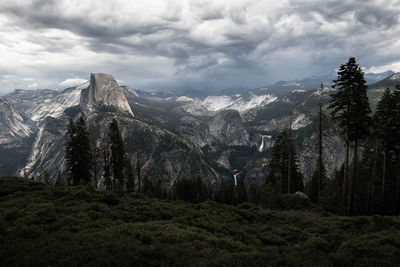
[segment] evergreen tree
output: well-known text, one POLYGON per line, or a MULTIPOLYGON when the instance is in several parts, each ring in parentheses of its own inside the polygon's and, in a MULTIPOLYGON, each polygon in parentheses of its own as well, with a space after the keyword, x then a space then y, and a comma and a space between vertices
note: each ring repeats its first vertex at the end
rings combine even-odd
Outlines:
POLYGON ((326 170, 323 161, 323 146, 324 126, 326 119, 325 115, 323 111, 323 85, 322 83, 318 92, 320 97, 319 105, 319 109, 317 121, 317 131, 318 141, 317 146, 318 154, 316 162, 316 168, 311 178, 309 185, 309 190, 310 200, 316 204, 319 200, 320 193, 325 185, 325 181, 327 180, 326 174, 326 170))
MULTIPOLYGON (((142 192, 147 195, 151 197, 156 197, 155 190, 155 186, 151 180, 150 181, 149 177, 145 176, 143 180, 143 190, 142 192)), ((182 199, 185 201, 189 201, 190 200, 182 199)))
POLYGON ((101 174, 100 170, 102 166, 102 158, 103 160, 102 153, 102 149, 100 145, 99 147, 94 144, 93 147, 94 148, 92 154, 92 160, 93 178, 93 183, 95 188, 99 187, 98 186, 98 183, 99 177, 101 174))
POLYGON ((324 162, 321 162, 319 156, 317 159, 317 167, 314 172, 311 178, 309 191, 310 200, 314 203, 318 203, 320 194, 324 187, 327 179, 326 176, 326 169, 323 163, 324 162))
POLYGON ((78 166, 79 180, 82 184, 89 184, 91 181, 92 154, 90 143, 89 136, 84 119, 81 116, 77 124, 76 131, 76 145, 78 149, 79 153, 79 157, 78 158, 79 162, 78 166))
POLYGON ((54 185, 57 186, 63 186, 65 185, 65 181, 63 175, 62 176, 60 171, 58 171, 54 185))
POLYGON ((260 203, 264 208, 271 209, 275 209, 280 208, 281 191, 278 187, 274 180, 267 180, 266 184, 261 188, 260 199, 260 203))
POLYGON ((369 126, 371 122, 370 114, 371 112, 366 91, 367 87, 363 71, 356 62, 355 58, 351 57, 347 63, 341 65, 338 74, 338 78, 334 82, 333 88, 339 90, 330 96, 332 97, 330 104, 332 118, 338 123, 344 134, 346 146, 345 168, 344 191, 345 202, 347 206, 348 214, 352 216, 354 207, 355 184, 357 169, 359 140, 368 135, 369 126), (349 148, 351 141, 354 145, 353 170, 351 178, 349 180, 349 148))
POLYGON ((123 140, 119 130, 117 121, 114 118, 109 127, 109 131, 108 135, 110 148, 110 168, 112 175, 112 179, 113 187, 114 191, 123 191, 124 187, 124 180, 123 171, 125 159, 125 153, 124 149, 123 140))
POLYGON ((137 162, 136 167, 137 175, 138 187, 137 191, 140 192, 141 192, 141 168, 139 158, 139 151, 137 154, 137 162))
POLYGON ((335 170, 332 179, 327 179, 324 188, 321 192, 319 200, 319 205, 325 210, 336 213, 341 214, 345 214, 345 209, 343 201, 342 192, 342 186, 344 177, 344 163, 340 170, 335 170))
POLYGON ((217 191, 215 195, 215 201, 227 204, 233 205, 234 203, 234 184, 226 181, 222 180, 218 185, 217 191))
POLYGON ((395 107, 396 103, 395 102, 394 96, 388 88, 387 88, 381 98, 377 105, 377 110, 374 116, 375 128, 375 132, 383 147, 383 162, 381 179, 382 183, 381 189, 382 195, 383 204, 385 205, 386 193, 385 191, 387 182, 387 178, 388 162, 390 158, 389 155, 396 142, 397 136, 393 135, 393 131, 395 127, 396 122, 394 117, 395 107))
POLYGON ((399 139, 400 133, 400 85, 397 85, 394 90, 393 95, 394 100, 393 121, 395 122, 392 131, 393 136, 395 136, 394 148, 395 170, 396 183, 395 200, 395 214, 398 215, 400 214, 400 137, 399 139))
POLYGON ((69 122, 67 130, 67 140, 65 148, 65 152, 66 170, 68 174, 68 179, 70 184, 71 182, 74 186, 78 184, 78 177, 77 173, 78 167, 77 168, 78 162, 78 152, 76 148, 75 142, 76 138, 76 129, 74 123, 72 119, 70 119, 69 122))
POLYGON ((106 140, 106 143, 102 145, 103 166, 103 172, 104 184, 107 190, 110 191, 112 190, 112 184, 110 168, 110 155, 108 147, 108 143, 106 140))
POLYGON ((66 168, 69 175, 69 179, 72 185, 85 184, 90 183, 91 179, 91 173, 90 175, 91 166, 91 162, 92 158, 90 145, 89 136, 83 117, 81 117, 75 126, 74 122, 70 119, 67 131, 68 138, 66 143, 65 152, 66 168))
POLYGON ((134 191, 135 184, 134 179, 134 173, 132 165, 130 161, 128 160, 127 159, 125 168, 126 186, 126 191, 129 193, 135 192, 134 191))
POLYGON ((208 200, 209 196, 209 190, 206 184, 202 181, 201 177, 198 176, 194 178, 180 178, 175 181, 173 187, 175 198, 181 200, 189 202, 197 203, 208 200))
POLYGON ((246 186, 244 180, 244 179, 239 177, 237 183, 236 189, 237 193, 237 204, 242 204, 240 203, 246 202, 248 201, 247 194, 246 186))
POLYGON ((278 137, 275 142, 272 148, 271 157, 269 164, 269 174, 265 183, 269 183, 277 185, 280 190, 281 194, 288 193, 293 193, 297 191, 304 191, 304 187, 301 173, 300 173, 298 165, 298 160, 296 152, 294 148, 293 139, 292 141, 287 132, 288 131, 283 131, 278 137), (290 182, 290 192, 288 192, 288 180, 289 168, 291 176, 290 182))

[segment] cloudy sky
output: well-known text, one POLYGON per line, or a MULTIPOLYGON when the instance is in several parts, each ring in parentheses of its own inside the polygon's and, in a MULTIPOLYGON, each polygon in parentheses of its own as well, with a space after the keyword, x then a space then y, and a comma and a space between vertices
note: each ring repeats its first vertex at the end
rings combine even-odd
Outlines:
POLYGON ((105 72, 113 74, 120 83, 144 90, 163 90, 189 88, 201 89, 228 88, 254 88, 278 81, 328 73, 346 61, 349 56, 354 56, 367 71, 378 72, 390 69, 400 72, 400 1, 396 0, 241 0, 134 0, 14 0, 0 2, 0 95, 17 88, 45 88, 60 89, 77 84, 88 78, 91 72, 105 72))

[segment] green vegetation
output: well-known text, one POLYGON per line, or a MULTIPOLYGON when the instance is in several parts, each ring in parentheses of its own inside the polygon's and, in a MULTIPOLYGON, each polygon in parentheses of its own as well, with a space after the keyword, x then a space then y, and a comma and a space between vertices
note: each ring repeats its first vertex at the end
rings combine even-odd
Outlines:
POLYGON ((359 142, 368 136, 370 126, 372 121, 370 116, 371 112, 367 95, 367 87, 363 72, 361 68, 356 62, 355 58, 351 57, 346 64, 341 65, 338 72, 338 79, 334 81, 333 87, 339 90, 331 95, 330 108, 332 108, 331 115, 333 119, 337 122, 339 128, 342 130, 346 147, 343 189, 344 203, 346 207, 346 212, 349 216, 354 214, 354 207, 357 175, 358 155, 359 142), (349 149, 351 144, 353 144, 353 154, 352 175, 350 175, 349 156, 349 149))
POLYGON ((321 211, 291 210, 271 211, 249 203, 233 206, 209 201, 196 204, 148 198, 140 193, 121 196, 111 192, 96 190, 89 186, 55 187, 42 184, 21 178, 0 178, 0 266, 167 266, 349 266, 398 266, 400 262, 400 219, 396 217, 379 216, 367 217, 344 217, 321 211))

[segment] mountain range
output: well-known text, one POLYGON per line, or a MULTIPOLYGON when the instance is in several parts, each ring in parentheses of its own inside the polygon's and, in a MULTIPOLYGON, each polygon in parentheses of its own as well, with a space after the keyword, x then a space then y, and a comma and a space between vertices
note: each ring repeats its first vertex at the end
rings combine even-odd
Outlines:
MULTIPOLYGON (((204 95, 195 91, 165 92, 146 92, 119 85, 112 75, 101 73, 91 74, 90 80, 86 83, 60 91, 50 90, 16 90, 0 99, 0 175, 9 175, 18 174, 39 180, 46 172, 54 184, 57 173, 65 171, 64 154, 64 147, 66 140, 66 130, 69 119, 77 120, 81 116, 85 116, 93 147, 100 147, 106 136, 108 126, 113 118, 117 119, 123 137, 128 158, 136 169, 138 162, 141 174, 170 186, 178 177, 199 176, 211 184, 223 179, 232 179, 234 173, 242 175, 248 183, 262 183, 265 178, 271 146, 278 133, 288 127, 290 110, 293 130, 299 156, 299 166, 306 180, 314 170, 316 139, 316 135, 313 127, 320 96, 316 88, 323 84, 323 97, 326 108, 329 100, 329 95, 333 90, 329 84, 336 78, 334 73, 324 76, 314 76, 299 80, 283 82, 253 90, 239 91, 229 94, 204 95)), ((343 147, 342 140, 332 123, 328 121, 324 141, 324 153, 323 157, 329 172, 339 167, 343 160, 343 147)), ((385 87, 392 87, 400 83, 400 74, 390 71, 379 74, 365 74, 370 88, 368 92, 372 105, 376 105, 385 87)), ((101 174, 98 180, 101 185, 101 174)))

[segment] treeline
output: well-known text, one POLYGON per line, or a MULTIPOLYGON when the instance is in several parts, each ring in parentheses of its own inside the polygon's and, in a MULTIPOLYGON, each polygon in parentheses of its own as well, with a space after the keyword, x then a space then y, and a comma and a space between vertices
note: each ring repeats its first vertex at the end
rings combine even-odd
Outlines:
MULTIPOLYGON (((363 72, 353 57, 347 63, 341 65, 333 87, 337 90, 331 97, 328 110, 324 111, 321 84, 317 132, 318 148, 316 152, 315 172, 307 184, 303 184, 304 179, 299 169, 298 157, 291 127, 291 117, 287 129, 281 132, 275 141, 268 164, 268 173, 263 185, 251 185, 245 183, 244 177, 236 176, 231 180, 208 183, 200 177, 181 177, 175 180, 173 184, 166 184, 160 180, 142 176, 138 153, 135 161, 125 153, 123 140, 116 119, 112 120, 100 144, 91 145, 84 119, 80 118, 75 124, 71 119, 68 128, 65 153, 67 182, 71 185, 89 184, 119 193, 129 193, 138 192, 154 197, 186 201, 195 203, 210 200, 235 205, 248 201, 270 208, 296 208, 310 206, 308 196, 313 203, 335 213, 350 215, 361 214, 400 214, 400 85, 393 89, 386 89, 377 106, 376 112, 372 115, 367 94, 367 87, 363 72), (322 159, 323 149, 325 112, 329 114, 340 130, 345 146, 344 164, 339 169, 328 175, 322 159)), ((59 175, 58 181, 62 180, 59 175)))
MULTIPOLYGON (((67 131, 67 141, 65 147, 65 154, 66 170, 64 174, 66 180, 69 185, 78 185, 91 184, 95 187, 103 187, 109 191, 122 192, 134 192, 133 172, 134 172, 132 165, 125 152, 123 140, 119 129, 117 121, 113 119, 104 138, 102 139, 100 144, 95 145, 91 145, 87 128, 83 116, 75 123, 70 119, 67 131)), ((57 177, 56 184, 60 183, 61 178, 57 177)))
POLYGON ((270 174, 265 185, 261 186, 245 184, 244 177, 236 176, 232 180, 207 183, 200 176, 190 177, 180 177, 171 185, 163 183, 160 179, 156 180, 141 175, 141 168, 138 158, 136 164, 136 170, 124 149, 124 144, 116 119, 112 120, 102 141, 95 146, 90 143, 88 130, 82 116, 76 123, 71 119, 68 126, 65 150, 66 172, 62 175, 58 175, 55 185, 62 185, 62 180, 66 177, 68 185, 90 185, 119 193, 142 193, 149 196, 163 199, 180 200, 196 203, 211 200, 232 205, 236 205, 246 202, 252 202, 268 208, 277 208, 285 206, 285 194, 304 190, 303 180, 298 165, 298 160, 293 141, 287 131, 282 132, 278 138, 272 150, 272 158, 270 162, 270 174))
MULTIPOLYGON (((354 58, 350 58, 348 62, 340 66, 338 77, 333 86, 337 91, 331 95, 328 111, 340 130, 345 144, 344 162, 340 170, 336 170, 332 177, 327 177, 323 163, 318 164, 310 183, 307 187, 312 200, 325 208, 348 215, 363 214, 367 215, 374 214, 381 214, 398 215, 400 211, 400 88, 399 84, 393 89, 386 89, 377 106, 376 113, 372 114, 367 93, 367 87, 363 72, 354 58)), ((321 161, 321 152, 318 157, 320 163, 321 161)))

